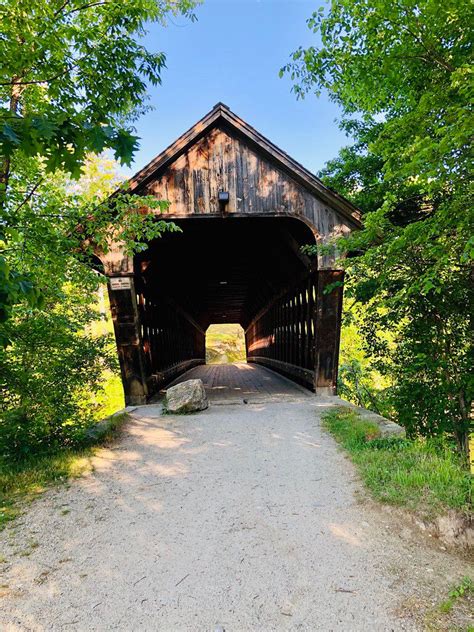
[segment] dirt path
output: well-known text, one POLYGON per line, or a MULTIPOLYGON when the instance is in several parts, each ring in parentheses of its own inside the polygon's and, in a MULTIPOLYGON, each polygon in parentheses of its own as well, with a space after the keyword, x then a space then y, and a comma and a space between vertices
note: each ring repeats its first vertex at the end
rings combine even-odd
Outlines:
POLYGON ((418 544, 389 524, 389 519, 356 500, 360 489, 352 466, 318 423, 324 406, 315 398, 300 397, 291 402, 213 406, 199 415, 183 417, 160 417, 158 406, 137 408, 121 440, 94 459, 94 472, 63 488, 48 492, 30 507, 26 514, 0 535, 2 554, 6 560, 1 578, 0 630, 161 630, 168 631, 325 630, 417 630, 423 628, 407 615, 406 604, 426 603, 435 590, 454 584, 466 572, 460 560, 418 544))

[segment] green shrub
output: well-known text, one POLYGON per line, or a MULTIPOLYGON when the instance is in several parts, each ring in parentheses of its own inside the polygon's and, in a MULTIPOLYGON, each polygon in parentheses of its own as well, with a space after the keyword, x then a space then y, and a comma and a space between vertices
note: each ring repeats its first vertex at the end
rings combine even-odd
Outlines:
POLYGON ((357 412, 344 406, 330 410, 323 415, 323 424, 349 452, 360 473, 362 479, 375 499, 382 502, 400 506, 419 513, 426 517, 431 517, 444 513, 449 509, 468 511, 472 509, 471 496, 471 477, 464 467, 463 461, 453 445, 443 439, 409 439, 394 437, 381 438, 376 425, 361 418, 357 412))
MULTIPOLYGON (((472 84, 468 79, 472 71, 472 29, 465 28, 473 19, 472 4, 426 0, 422 3, 356 0, 345 1, 316 9, 307 21, 314 38, 308 47, 299 47, 281 73, 290 73, 297 96, 324 90, 342 107, 341 126, 353 140, 319 174, 325 184, 348 198, 362 210, 362 229, 335 240, 338 252, 348 254, 338 263, 346 269, 345 295, 351 306, 361 307, 358 328, 370 367, 390 382, 393 417, 413 436, 450 436, 466 458, 472 425, 471 410, 474 395, 472 318, 474 301, 472 274, 474 254, 474 215, 472 201, 472 127, 472 84)), ((313 256, 329 247, 316 245, 305 251, 313 256)))
POLYGON ((90 297, 85 289, 67 288, 63 294, 63 302, 59 301, 57 296, 51 296, 44 310, 32 310, 22 307, 16 309, 15 317, 9 321, 11 343, 4 349, 0 347, 0 456, 9 460, 21 460, 29 455, 63 447, 70 447, 80 444, 86 430, 97 419, 101 408, 96 395, 102 390, 105 372, 116 367, 116 355, 109 335, 95 336, 88 333, 87 326, 97 315, 90 305, 90 297))

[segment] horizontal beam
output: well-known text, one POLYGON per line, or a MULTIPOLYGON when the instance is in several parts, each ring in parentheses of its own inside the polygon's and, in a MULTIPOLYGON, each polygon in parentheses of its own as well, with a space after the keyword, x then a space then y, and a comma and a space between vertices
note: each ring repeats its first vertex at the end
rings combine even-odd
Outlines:
POLYGON ((271 368, 276 371, 299 381, 312 390, 314 390, 314 386, 315 372, 298 366, 274 359, 258 356, 249 356, 246 362, 260 364, 271 368))
POLYGON ((155 392, 160 388, 169 384, 172 380, 195 366, 205 364, 205 358, 197 359, 186 360, 173 365, 162 371, 152 374, 150 380, 152 387, 151 391, 155 392))

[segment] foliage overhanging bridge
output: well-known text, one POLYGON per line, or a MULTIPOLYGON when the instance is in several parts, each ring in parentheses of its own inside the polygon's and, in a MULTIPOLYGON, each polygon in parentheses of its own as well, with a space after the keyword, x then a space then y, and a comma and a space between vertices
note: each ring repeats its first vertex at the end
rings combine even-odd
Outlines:
POLYGON ((327 242, 331 237, 345 234, 360 227, 359 211, 223 105, 219 103, 202 119, 129 181, 129 192, 153 196, 171 203, 165 218, 174 221, 183 231, 164 233, 161 238, 150 242, 147 250, 132 257, 126 256, 118 244, 101 257, 109 282, 109 294, 126 401, 129 405, 145 403, 156 391, 193 366, 205 363, 205 330, 213 323, 240 323, 245 331, 247 361, 261 364, 277 371, 319 393, 335 394, 342 301, 343 271, 335 267, 333 255, 323 255, 311 260, 300 251, 302 245, 327 242))

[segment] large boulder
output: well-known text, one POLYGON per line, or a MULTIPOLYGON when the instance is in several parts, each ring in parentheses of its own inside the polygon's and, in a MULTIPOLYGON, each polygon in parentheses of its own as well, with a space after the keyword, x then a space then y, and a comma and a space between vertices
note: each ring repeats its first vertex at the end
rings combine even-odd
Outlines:
POLYGON ((203 410, 208 407, 208 401, 202 380, 198 379, 191 379, 178 384, 166 390, 165 405, 167 412, 181 414, 190 413, 203 410))

